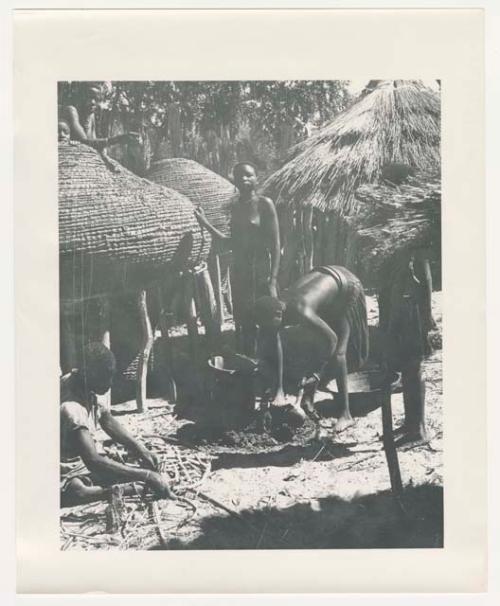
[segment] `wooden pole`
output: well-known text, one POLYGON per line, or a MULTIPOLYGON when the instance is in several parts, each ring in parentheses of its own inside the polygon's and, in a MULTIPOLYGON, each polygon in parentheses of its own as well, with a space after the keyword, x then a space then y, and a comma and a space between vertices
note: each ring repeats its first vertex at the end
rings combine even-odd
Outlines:
POLYGON ((296 216, 296 221, 294 233, 296 243, 295 248, 296 252, 295 257, 296 265, 292 268, 295 270, 291 277, 293 282, 298 278, 304 275, 305 271, 304 267, 305 251, 303 225, 303 208, 298 208, 296 216))
MULTIPOLYGON (((98 323, 99 327, 99 334, 100 340, 107 348, 111 350, 110 325, 110 302, 108 296, 104 296, 99 299, 99 319, 98 323)), ((107 393, 100 397, 104 405, 109 408, 111 404, 111 387, 107 393)))
POLYGON ((290 282, 290 275, 295 255, 294 228, 294 208, 289 204, 283 211, 283 227, 282 231, 283 237, 283 244, 282 242, 283 253, 282 258, 280 263, 279 282, 280 287, 284 288, 288 286, 290 282))
POLYGON ((338 239, 338 222, 337 218, 333 212, 329 212, 328 217, 328 225, 326 237, 325 256, 324 264, 338 264, 338 260, 336 252, 337 245, 338 239))
POLYGON ((231 287, 231 273, 232 257, 226 253, 222 258, 222 262, 221 273, 224 277, 225 289, 225 301, 228 312, 231 316, 233 313, 232 292, 231 287))
POLYGON ((313 267, 322 265, 322 237, 323 217, 323 213, 315 209, 313 212, 313 217, 315 226, 315 230, 313 230, 313 267))
POLYGON ((224 320, 224 307, 222 289, 220 258, 219 254, 213 251, 209 258, 209 271, 213 286, 215 298, 216 310, 216 321, 221 331, 224 320))
POLYGON ((308 206, 303 211, 303 228, 304 250, 304 273, 310 272, 313 268, 313 229, 312 225, 313 219, 313 206, 308 206))
POLYGON ((74 312, 68 309, 69 305, 64 305, 61 301, 60 306, 60 365, 62 374, 68 373, 71 369, 76 367, 77 365, 76 341, 77 337, 74 326, 75 322, 74 312))
POLYGON ((137 301, 141 328, 141 348, 139 354, 139 359, 137 368, 136 383, 136 399, 138 413, 147 410, 147 380, 148 364, 149 358, 154 341, 154 337, 147 309, 147 299, 145 290, 141 290, 138 295, 137 301))
POLYGON ((192 272, 186 272, 184 279, 184 308, 186 316, 186 320, 191 352, 191 358, 196 365, 198 361, 198 344, 199 338, 195 300, 194 276, 192 272))
POLYGON ((205 327, 206 335, 210 352, 215 351, 219 339, 221 326, 218 321, 217 312, 217 303, 212 282, 205 263, 194 275, 196 282, 197 301, 198 301, 200 316, 205 327))
POLYGON ((395 497, 400 498, 402 494, 403 487, 397 451, 394 440, 392 418, 391 392, 389 387, 382 392, 382 413, 383 439, 384 449, 388 466, 391 485, 391 489, 395 497))

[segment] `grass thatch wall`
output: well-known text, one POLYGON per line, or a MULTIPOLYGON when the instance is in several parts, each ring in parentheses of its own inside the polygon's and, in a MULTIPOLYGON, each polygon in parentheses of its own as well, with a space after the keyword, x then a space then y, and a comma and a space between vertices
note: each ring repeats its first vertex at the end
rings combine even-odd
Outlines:
POLYGON ((322 211, 334 210, 341 214, 349 214, 356 211, 360 203, 355 195, 356 190, 365 183, 375 183, 380 180, 384 166, 390 163, 400 163, 425 171, 432 171, 440 166, 440 98, 438 93, 426 87, 418 81, 400 80, 386 80, 379 83, 372 91, 362 95, 350 108, 337 116, 331 123, 320 129, 317 133, 291 149, 288 161, 265 182, 265 191, 279 204, 298 204, 302 206, 312 205, 322 211))

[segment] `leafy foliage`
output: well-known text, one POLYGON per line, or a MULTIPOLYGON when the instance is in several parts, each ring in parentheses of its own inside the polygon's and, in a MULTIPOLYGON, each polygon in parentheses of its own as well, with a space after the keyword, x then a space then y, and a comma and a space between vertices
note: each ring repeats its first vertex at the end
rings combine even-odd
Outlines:
MULTIPOLYGON (((289 146, 304 138, 317 126, 329 120, 351 102, 345 81, 118 81, 110 83, 101 83, 102 97, 99 123, 102 135, 110 134, 118 118, 123 130, 140 130, 151 138, 151 159, 180 155, 194 159, 223 174, 227 174, 231 163, 237 160, 253 160, 265 171, 275 168, 289 146)), ((78 99, 83 82, 64 82, 59 85, 59 103, 68 103, 78 99)))

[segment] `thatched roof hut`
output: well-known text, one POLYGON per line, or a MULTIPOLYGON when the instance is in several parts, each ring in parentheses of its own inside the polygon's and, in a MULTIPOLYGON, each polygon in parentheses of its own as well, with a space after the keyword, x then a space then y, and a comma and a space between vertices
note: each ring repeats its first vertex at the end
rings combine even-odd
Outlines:
POLYGON ((359 188, 355 194, 358 205, 356 214, 340 219, 347 236, 343 250, 339 254, 339 261, 354 271, 361 279, 366 286, 378 285, 381 277, 380 273, 389 261, 411 249, 426 248, 438 271, 440 271, 441 246, 441 187, 440 174, 418 172, 397 186, 389 182, 374 184, 367 184, 359 188))
POLYGON ((175 262, 191 264, 208 253, 210 239, 202 234, 193 212, 192 203, 180 193, 138 177, 114 161, 105 162, 100 154, 88 146, 77 143, 61 143, 59 147, 59 243, 62 298, 83 298, 116 290, 127 290, 140 288, 165 271, 167 265, 175 262))
POLYGON ((357 209, 358 203, 355 192, 364 183, 374 183, 380 180, 384 166, 389 163, 399 163, 424 171, 432 171, 440 166, 440 95, 417 80, 383 80, 374 83, 363 92, 354 104, 315 134, 291 149, 288 161, 266 181, 264 188, 277 204, 297 203, 303 206, 313 206, 322 211, 335 211, 341 214, 347 214, 357 209))
POLYGON ((236 188, 226 179, 195 161, 183 158, 171 158, 155 162, 148 173, 147 178, 154 182, 175 190, 189 198, 195 206, 201 206, 210 222, 218 229, 224 233, 228 233, 230 217, 229 206, 236 194, 236 188))

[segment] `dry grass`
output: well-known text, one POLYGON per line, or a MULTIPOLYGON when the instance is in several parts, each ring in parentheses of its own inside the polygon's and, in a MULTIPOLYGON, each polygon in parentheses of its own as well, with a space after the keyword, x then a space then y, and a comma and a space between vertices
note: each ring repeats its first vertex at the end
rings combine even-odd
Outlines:
POLYGON ((354 193, 361 184, 376 182, 380 179, 383 167, 389 163, 400 163, 425 171, 435 170, 440 164, 440 95, 417 81, 388 80, 382 82, 371 92, 361 96, 357 102, 314 135, 291 149, 289 161, 266 181, 265 188, 277 203, 298 203, 303 206, 311 205, 323 211, 335 210, 343 214, 353 212, 359 203, 354 193))

